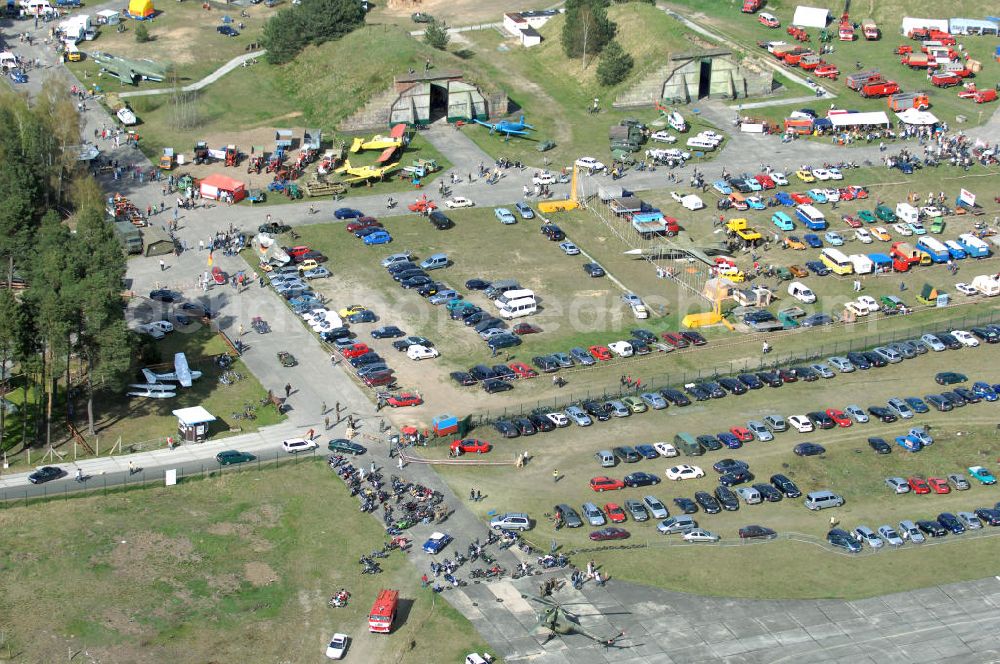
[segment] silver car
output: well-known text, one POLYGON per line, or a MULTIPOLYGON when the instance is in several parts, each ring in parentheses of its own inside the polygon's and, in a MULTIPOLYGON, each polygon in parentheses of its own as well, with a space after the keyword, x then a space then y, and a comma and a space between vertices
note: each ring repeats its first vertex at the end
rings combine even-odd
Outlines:
POLYGON ((870 548, 875 549, 882 548, 884 544, 883 540, 872 530, 868 527, 863 525, 855 528, 851 533, 855 540, 863 544, 867 544, 870 548))
POLYGON ((575 363, 573 359, 569 354, 561 352, 557 352, 550 355, 554 358, 561 368, 572 368, 575 363))
POLYGON ((582 347, 575 347, 570 350, 570 353, 575 360, 584 366, 590 366, 595 364, 596 362, 595 358, 582 347))
POLYGON ((670 515, 665 505, 658 499, 654 496, 648 495, 643 498, 645 506, 653 516, 655 519, 665 519, 670 515))
POLYGON ((904 540, 900 536, 894 528, 888 525, 883 525, 878 528, 878 534, 889 546, 901 546, 904 544, 904 540))
POLYGON ((902 343, 909 344, 912 350, 918 355, 922 355, 928 353, 928 346, 918 339, 912 339, 902 343))
POLYGON ((946 346, 934 335, 929 333, 921 336, 920 339, 931 351, 940 352, 946 350, 946 346))
POLYGON ((740 487, 736 489, 736 493, 744 500, 747 505, 751 505, 761 503, 762 499, 759 491, 752 487, 740 487))
POLYGON ((889 363, 900 363, 904 358, 900 353, 887 347, 880 346, 873 349, 872 351, 884 359, 889 363))
POLYGON ((869 416, 860 406, 853 404, 847 406, 844 410, 844 412, 858 423, 863 424, 869 422, 869 416))
POLYGON ((925 538, 923 534, 911 520, 904 520, 899 523, 899 533, 904 540, 908 540, 912 543, 918 544, 924 542, 925 538))
POLYGON ((910 492, 910 487, 907 481, 901 477, 890 477, 885 479, 885 484, 897 494, 902 494, 910 492))
POLYGON ((608 401, 613 416, 618 417, 628 417, 631 413, 630 409, 622 402, 617 400, 608 401))
POLYGON ((786 431, 788 427, 787 423, 782 416, 774 414, 771 414, 764 416, 763 421, 765 425, 771 432, 776 433, 786 431))
POLYGON ((832 378, 836 375, 826 364, 822 363, 816 363, 809 366, 823 378, 826 379, 832 378))
POLYGON ((914 412, 906 402, 902 399, 897 397, 888 400, 888 406, 889 410, 896 414, 900 419, 909 419, 914 416, 914 412))
POLYGON ((651 392, 641 393, 640 397, 650 407, 655 410, 663 409, 667 408, 667 402, 661 395, 651 392))
POLYGON ((979 518, 973 512, 957 512, 956 515, 959 520, 967 530, 975 530, 980 529, 984 526, 979 518))
POLYGON ((854 365, 845 357, 836 356, 828 358, 828 363, 842 373, 850 373, 855 371, 854 365))
POLYGON ((593 503, 587 502, 582 505, 582 511, 583 515, 587 520, 591 526, 601 526, 605 524, 606 520, 602 511, 593 503))
POLYGON ((627 499, 624 504, 624 508, 630 515, 635 522, 642 522, 649 519, 649 514, 641 501, 634 499, 627 499))
POLYGON ((565 414, 571 421, 579 426, 589 426, 592 424, 592 420, 584 410, 578 406, 573 405, 566 408, 565 414))
POLYGON ((765 442, 771 441, 774 437, 770 430, 766 426, 763 422, 755 420, 747 421, 747 428, 758 441, 765 442))
POLYGON ((691 516, 685 515, 678 515, 680 516, 671 517, 660 522, 657 526, 657 530, 662 534, 671 534, 682 533, 697 528, 698 524, 691 516))
POLYGON ((970 489, 970 484, 963 475, 957 474, 949 474, 947 477, 948 482, 958 491, 962 491, 970 489))

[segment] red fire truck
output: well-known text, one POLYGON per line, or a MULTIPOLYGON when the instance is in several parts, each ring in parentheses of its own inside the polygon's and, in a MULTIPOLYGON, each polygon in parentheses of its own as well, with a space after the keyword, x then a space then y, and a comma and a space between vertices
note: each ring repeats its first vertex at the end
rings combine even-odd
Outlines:
POLYGON ((396 613, 399 595, 399 591, 383 589, 379 593, 371 610, 369 617, 369 628, 370 632, 379 633, 389 633, 392 628, 396 613))

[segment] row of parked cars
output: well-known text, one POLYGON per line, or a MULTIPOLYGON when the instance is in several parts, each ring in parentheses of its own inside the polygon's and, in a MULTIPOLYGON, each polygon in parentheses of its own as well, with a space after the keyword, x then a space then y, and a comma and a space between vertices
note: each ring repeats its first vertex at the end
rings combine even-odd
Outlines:
POLYGON ((858 526, 849 532, 840 528, 830 529, 826 539, 831 545, 853 553, 859 553, 864 546, 876 550, 886 547, 901 547, 908 541, 914 544, 924 543, 928 537, 933 538, 942 537, 948 534, 958 535, 970 531, 979 530, 987 526, 1000 526, 1000 501, 992 507, 978 508, 972 511, 944 512, 931 519, 899 521, 898 528, 888 525, 883 525, 874 530, 865 525, 858 526))

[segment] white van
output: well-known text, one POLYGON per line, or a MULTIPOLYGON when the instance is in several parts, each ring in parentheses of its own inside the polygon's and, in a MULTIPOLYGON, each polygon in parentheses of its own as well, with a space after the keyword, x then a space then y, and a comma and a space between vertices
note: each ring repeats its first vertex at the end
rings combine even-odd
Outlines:
POLYGON ((537 312, 537 304, 534 298, 533 297, 512 300, 503 304, 498 304, 498 313, 502 318, 509 319, 531 315, 537 312))
POLYGON ((874 264, 872 260, 863 254, 853 254, 847 257, 851 262, 854 268, 854 272, 857 274, 867 274, 873 272, 874 268, 874 264))
POLYGON ((715 142, 702 138, 694 137, 687 140, 687 147, 700 150, 710 151, 714 151, 717 146, 715 142))
POLYGON ((534 292, 529 289, 516 289, 512 290, 508 290, 495 299, 496 307, 500 307, 516 300, 528 298, 534 299, 534 292))
POLYGON ((914 223, 918 222, 919 216, 919 212, 917 208, 907 203, 898 203, 895 209, 895 214, 903 223, 914 223))
POLYGON ((318 448, 318 444, 312 441, 301 438, 297 438, 293 439, 289 439, 282 442, 282 448, 288 453, 296 453, 304 451, 309 451, 318 448))
POLYGON ((808 493, 804 502, 807 508, 814 511, 834 507, 840 506, 844 504, 844 499, 840 496, 827 490, 808 493))
POLYGON ((805 303, 814 303, 816 300, 816 296, 813 291, 802 283, 797 281, 792 281, 788 287, 788 294, 805 303))

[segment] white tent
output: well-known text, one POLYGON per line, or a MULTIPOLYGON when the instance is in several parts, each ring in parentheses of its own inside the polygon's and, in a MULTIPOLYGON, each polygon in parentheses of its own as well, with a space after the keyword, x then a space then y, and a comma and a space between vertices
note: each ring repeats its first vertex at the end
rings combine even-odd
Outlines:
POLYGON ((828 114, 828 118, 832 123, 834 127, 863 126, 888 125, 890 122, 885 112, 880 111, 876 112, 828 114))
POLYGON ((931 28, 947 32, 949 29, 949 23, 947 19, 936 19, 922 18, 904 17, 901 26, 901 34, 908 35, 911 30, 917 28, 931 28))
POLYGON ((911 125, 932 125, 936 124, 940 121, 930 111, 921 111, 915 108, 909 108, 902 112, 897 114, 900 120, 905 123, 911 125))
POLYGON ((830 20, 830 12, 828 9, 803 6, 797 6, 793 16, 792 25, 802 27, 825 28, 830 20))

